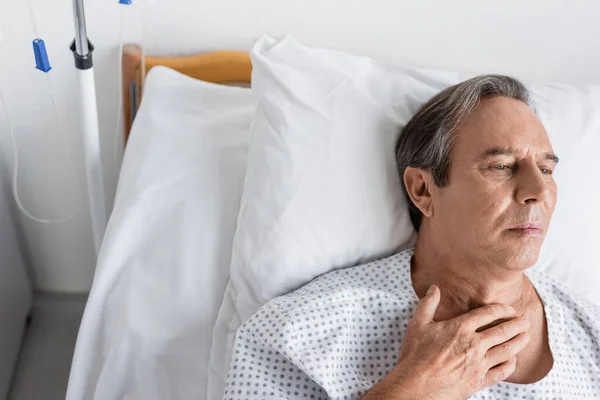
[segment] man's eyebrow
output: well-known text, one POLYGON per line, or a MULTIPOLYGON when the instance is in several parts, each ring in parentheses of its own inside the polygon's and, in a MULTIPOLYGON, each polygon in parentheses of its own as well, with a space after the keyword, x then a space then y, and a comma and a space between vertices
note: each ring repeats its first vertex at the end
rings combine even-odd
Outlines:
MULTIPOLYGON (((492 147, 484 152, 480 158, 482 161, 490 157, 501 155, 513 155, 519 151, 513 148, 499 147, 492 147)), ((559 161, 559 157, 555 153, 551 152, 547 152, 543 154, 544 159, 550 160, 557 164, 559 161)))
POLYGON ((552 152, 548 152, 544 154, 544 157, 545 159, 553 161, 556 164, 558 164, 559 160, 560 160, 558 156, 554 153, 552 152))
POLYGON ((488 149, 484 152, 480 158, 484 159, 495 156, 502 155, 512 155, 516 153, 516 149, 501 147, 493 147, 489 149, 488 149))

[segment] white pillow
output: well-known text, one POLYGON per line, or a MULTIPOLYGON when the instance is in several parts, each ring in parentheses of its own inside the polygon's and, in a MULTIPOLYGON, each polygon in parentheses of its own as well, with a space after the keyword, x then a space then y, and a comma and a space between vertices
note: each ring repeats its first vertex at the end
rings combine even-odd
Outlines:
MULTIPOLYGON (((394 144, 401 129, 424 102, 447 86, 461 82, 471 75, 413 68, 380 62, 331 50, 310 49, 287 37, 278 41, 264 36, 253 48, 253 92, 260 102, 251 139, 248 172, 232 257, 232 280, 237 291, 236 308, 245 320, 267 301, 302 285, 319 275, 337 268, 384 255, 406 244, 412 233, 396 170, 394 144)), ((564 159, 555 174, 559 185, 559 201, 547 242, 542 252, 539 265, 592 299, 600 303, 600 277, 600 183, 594 153, 600 149, 600 85, 577 87, 564 85, 532 87, 533 94, 556 151, 564 159)))
MULTIPOLYGON (((268 300, 302 285, 314 278, 335 268, 376 258, 411 244, 414 240, 396 170, 393 145, 401 129, 424 102, 445 88, 470 78, 472 74, 411 68, 329 50, 308 48, 287 37, 279 40, 264 36, 255 45, 251 53, 254 67, 252 89, 260 103, 251 137, 248 171, 232 256, 232 276, 219 315, 213 343, 209 389, 221 395, 236 329, 268 300)), ((555 173, 560 192, 555 214, 537 266, 600 305, 600 194, 600 182, 595 165, 595 154, 600 148, 600 86, 551 85, 532 88, 539 110, 561 162, 555 173)))
POLYGON ((80 330, 73 362, 67 400, 143 399, 150 400, 205 398, 213 328, 229 275, 230 256, 246 168, 250 125, 257 106, 249 90, 212 84, 193 79, 163 67, 154 67, 148 75, 143 100, 135 121, 122 166, 117 196, 98 262, 94 281, 80 330))

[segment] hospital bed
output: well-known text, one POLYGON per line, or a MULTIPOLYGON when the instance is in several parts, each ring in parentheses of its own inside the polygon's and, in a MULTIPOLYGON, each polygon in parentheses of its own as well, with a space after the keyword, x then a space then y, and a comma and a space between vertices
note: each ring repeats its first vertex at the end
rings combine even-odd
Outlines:
MULTIPOLYGON (((67 400, 100 399, 217 399, 221 396, 229 359, 223 343, 231 343, 236 329, 212 329, 226 323, 217 319, 218 308, 226 307, 232 246, 244 184, 248 151, 248 136, 225 131, 209 138, 202 132, 213 126, 214 121, 205 122, 202 117, 211 108, 230 102, 237 105, 228 117, 239 130, 250 132, 250 120, 257 107, 246 87, 250 83, 252 67, 248 52, 222 51, 182 57, 154 57, 144 55, 139 46, 131 45, 123 49, 123 88, 126 149, 113 211, 102 247, 92 289, 82 322, 71 373, 67 400), (216 85, 231 85, 224 94, 216 85), (215 344, 221 346, 215 355, 215 344)), ((557 278, 567 281, 572 278, 560 271, 555 271, 557 278)))

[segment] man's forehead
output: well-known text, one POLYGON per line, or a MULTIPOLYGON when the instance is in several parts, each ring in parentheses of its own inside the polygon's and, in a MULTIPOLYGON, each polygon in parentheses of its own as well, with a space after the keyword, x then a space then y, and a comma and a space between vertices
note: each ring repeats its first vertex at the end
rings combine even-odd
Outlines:
POLYGON ((554 152, 544 126, 535 113, 529 106, 518 100, 506 98, 492 98, 483 100, 465 119, 459 126, 456 132, 455 143, 461 150, 478 155, 492 153, 501 154, 516 154, 526 152, 534 152, 544 156, 554 152))

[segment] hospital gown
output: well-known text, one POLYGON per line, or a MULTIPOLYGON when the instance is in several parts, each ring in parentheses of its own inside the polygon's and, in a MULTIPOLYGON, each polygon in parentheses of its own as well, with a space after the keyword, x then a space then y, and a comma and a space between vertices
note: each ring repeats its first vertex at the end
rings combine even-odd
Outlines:
MULTIPOLYGON (((269 302, 237 331, 224 399, 358 399, 391 371, 397 362, 401 344, 409 321, 419 300, 413 289, 410 276, 411 249, 369 264, 335 271, 321 276, 298 290, 269 302)), ((530 270, 526 272, 544 303, 548 326, 549 344, 555 361, 548 375, 538 382, 530 384, 515 384, 502 382, 474 394, 470 399, 600 399, 600 309, 557 284, 545 275, 530 270)))

